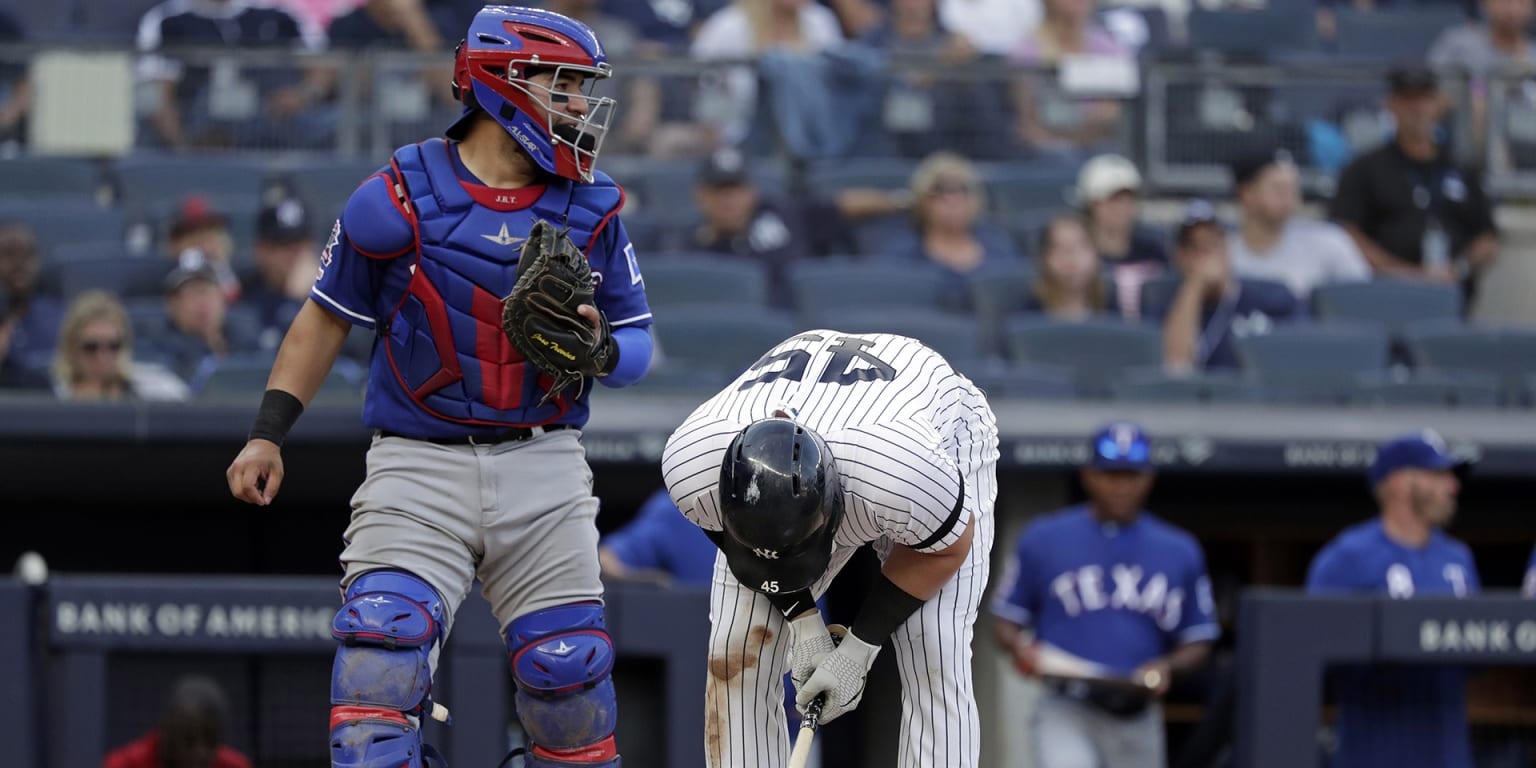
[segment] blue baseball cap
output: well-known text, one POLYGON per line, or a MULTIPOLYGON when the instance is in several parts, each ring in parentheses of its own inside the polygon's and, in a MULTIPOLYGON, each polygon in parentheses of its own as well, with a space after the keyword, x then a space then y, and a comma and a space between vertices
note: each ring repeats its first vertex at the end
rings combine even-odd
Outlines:
POLYGON ((1150 453, 1150 441, 1141 427, 1131 421, 1116 421, 1105 425, 1095 434, 1092 444, 1092 454, 1089 464, 1093 469, 1145 471, 1152 468, 1150 453))
POLYGON ((1374 460, 1369 469, 1368 476, 1371 487, 1376 487, 1392 473, 1400 469, 1410 468, 1436 471, 1465 469, 1470 463, 1450 454, 1443 439, 1435 430, 1426 429, 1420 432, 1397 436, 1379 445, 1374 460))

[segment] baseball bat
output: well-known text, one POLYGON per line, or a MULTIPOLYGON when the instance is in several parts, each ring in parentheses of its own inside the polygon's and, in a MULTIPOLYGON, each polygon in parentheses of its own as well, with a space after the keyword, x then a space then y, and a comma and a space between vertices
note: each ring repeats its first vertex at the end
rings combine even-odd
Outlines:
POLYGON ((1123 688, 1143 693, 1155 690, 1162 683, 1161 676, 1155 671, 1151 671, 1139 679, 1113 671, 1102 665, 1081 658, 1045 642, 1037 644, 1035 665, 1036 673, 1044 680, 1079 681, 1114 687, 1123 688))
POLYGON ((788 768, 805 768, 809 759, 811 748, 815 734, 819 727, 819 719, 825 699, 825 694, 819 696, 808 705, 788 763, 788 768))

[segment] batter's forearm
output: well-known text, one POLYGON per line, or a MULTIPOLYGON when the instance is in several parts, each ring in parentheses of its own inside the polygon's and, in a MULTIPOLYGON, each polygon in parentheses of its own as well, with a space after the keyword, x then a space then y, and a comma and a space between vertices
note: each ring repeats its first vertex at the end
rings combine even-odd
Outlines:
POLYGON ((267 388, 281 390, 290 394, 307 406, 318 391, 334 365, 351 327, 346 321, 323 309, 312 300, 307 300, 293 320, 281 346, 268 381, 267 388))

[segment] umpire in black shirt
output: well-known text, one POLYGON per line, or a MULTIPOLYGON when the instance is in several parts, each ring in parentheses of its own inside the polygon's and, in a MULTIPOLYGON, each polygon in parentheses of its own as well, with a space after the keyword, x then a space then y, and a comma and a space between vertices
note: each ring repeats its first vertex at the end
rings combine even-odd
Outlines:
POLYGON ((1330 217, 1346 229, 1379 277, 1416 278, 1448 283, 1462 281, 1469 309, 1477 275, 1497 257, 1498 241, 1490 203, 1476 173, 1457 167, 1449 149, 1440 145, 1436 133, 1447 106, 1433 71, 1417 63, 1397 66, 1388 74, 1388 107, 1397 124, 1394 140, 1352 161, 1341 174, 1330 208, 1330 217), (1441 249, 1443 258, 1436 258, 1435 249, 1441 249))

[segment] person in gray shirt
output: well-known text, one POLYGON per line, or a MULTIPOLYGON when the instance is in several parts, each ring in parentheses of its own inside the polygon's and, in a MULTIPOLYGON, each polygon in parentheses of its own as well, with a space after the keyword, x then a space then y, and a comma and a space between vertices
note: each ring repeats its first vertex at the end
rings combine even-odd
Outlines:
POLYGON ((1228 235, 1228 247, 1234 272, 1240 277, 1275 280, 1285 283, 1299 301, 1305 301, 1315 286, 1328 282, 1369 280, 1371 269, 1359 249, 1344 230, 1332 223, 1299 215, 1301 200, 1298 168, 1287 151, 1281 149, 1241 158, 1232 165, 1235 197, 1241 211, 1241 225, 1228 235))
POLYGON ((1531 124, 1536 111, 1530 85, 1511 90, 1511 110, 1504 127, 1489 125, 1487 107, 1491 78, 1501 75, 1536 75, 1536 46, 1527 32, 1536 13, 1536 0, 1479 0, 1482 20, 1451 28, 1441 33, 1428 52, 1427 61, 1436 71, 1469 77, 1472 131, 1479 153, 1492 141, 1498 158, 1507 155, 1506 139, 1526 143, 1536 142, 1536 127, 1531 124))

